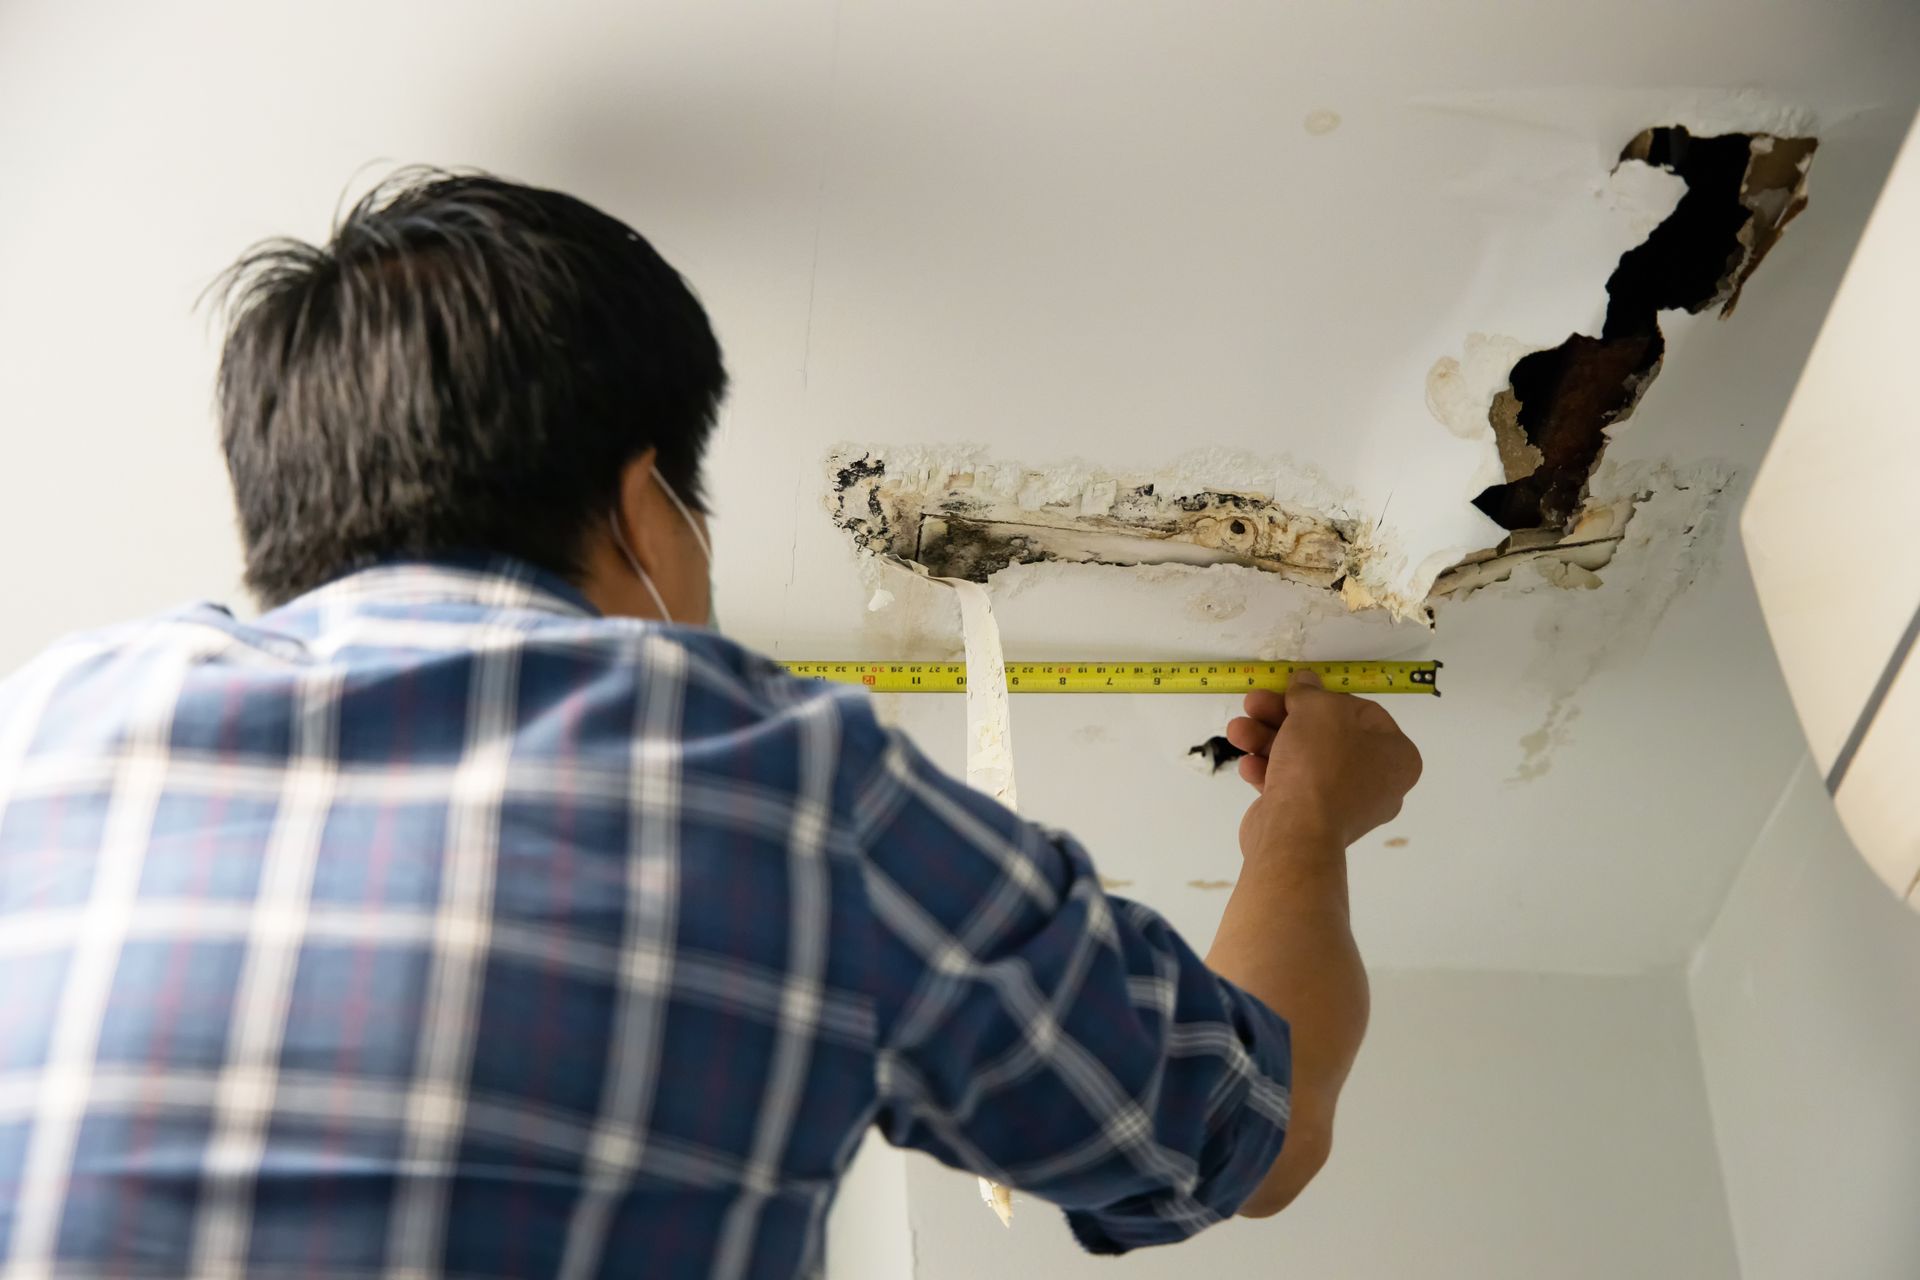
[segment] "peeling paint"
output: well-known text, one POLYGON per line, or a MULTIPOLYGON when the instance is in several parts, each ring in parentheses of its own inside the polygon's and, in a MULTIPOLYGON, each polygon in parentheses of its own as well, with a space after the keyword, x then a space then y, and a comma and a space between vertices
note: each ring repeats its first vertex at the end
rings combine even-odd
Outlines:
POLYGON ((1432 598, 1458 601, 1489 585, 1510 581, 1514 571, 1524 565, 1534 566, 1543 580, 1565 587, 1597 586, 1601 582, 1597 572, 1611 563, 1632 518, 1637 497, 1632 495, 1607 503, 1591 503, 1563 536, 1542 529, 1516 532, 1496 546, 1466 559, 1436 580, 1432 598))
POLYGON ((1543 559, 1534 559, 1532 566, 1542 580, 1550 585, 1567 590, 1592 590, 1601 586, 1601 578, 1594 570, 1571 559, 1543 559))
POLYGON ((857 616, 865 651, 875 654, 910 655, 932 661, 956 661, 964 659, 964 647, 954 596, 939 584, 889 558, 863 554, 856 563, 857 576, 866 591, 886 590, 895 603, 878 612, 864 610, 857 616))
MULTIPOLYGON (((1806 180, 1817 144, 1813 138, 1756 138, 1753 144, 1753 157, 1742 191, 1742 201, 1754 215, 1738 236, 1747 253, 1738 282, 1744 284, 1779 238, 1786 224, 1803 211, 1807 204, 1806 180)), ((1737 294, 1728 301, 1726 311, 1730 313, 1737 298, 1737 294)))
POLYGON ((1564 536, 1541 530, 1518 531, 1501 544, 1501 549, 1466 563, 1442 579, 1436 594, 1454 605, 1472 591, 1490 588, 1524 594, 1537 584, 1580 589, 1588 585, 1576 574, 1563 575, 1551 566, 1557 561, 1592 573, 1604 568, 1603 581, 1619 580, 1625 586, 1606 631, 1616 645, 1640 642, 1676 597, 1687 589, 1717 552, 1721 538, 1727 494, 1733 479, 1727 468, 1713 462, 1679 469, 1665 463, 1603 464, 1591 484, 1598 493, 1619 495, 1593 498, 1564 536), (1513 571, 1526 564, 1538 570, 1526 578, 1516 578, 1513 571))
POLYGON ((1453 434, 1467 440, 1483 439, 1489 434, 1488 410, 1496 395, 1508 386, 1510 370, 1521 358, 1540 348, 1511 337, 1473 332, 1466 337, 1460 356, 1442 355, 1429 370, 1426 382, 1426 405, 1430 414, 1453 434))
MULTIPOLYGON (((1242 565, 1318 587, 1337 588, 1345 578, 1365 577, 1379 550, 1375 532, 1344 509, 1316 508, 1275 497, 1272 486, 1246 484, 1276 472, 1273 462, 1240 474, 1239 488, 1199 484, 1176 468, 1149 476, 1115 476, 1071 462, 1040 469, 990 462, 976 454, 848 446, 831 455, 829 511, 862 550, 920 564, 935 576, 980 582, 1017 563, 1242 565)), ((1311 477, 1294 489, 1324 487, 1311 477)), ((1383 602, 1394 599, 1383 584, 1378 593, 1383 602)))

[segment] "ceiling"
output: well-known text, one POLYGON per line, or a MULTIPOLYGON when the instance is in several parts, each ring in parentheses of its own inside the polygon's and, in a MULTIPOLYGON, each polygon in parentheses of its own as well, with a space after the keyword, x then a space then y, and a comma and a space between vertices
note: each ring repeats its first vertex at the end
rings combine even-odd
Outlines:
MULTIPOLYGON (((0 8, 0 433, 0 570, 12 605, 0 662, 16 662, 56 631, 235 587, 237 558, 208 409, 215 337, 193 299, 247 242, 274 233, 321 237, 336 197, 402 161, 471 164, 576 192, 639 226, 691 278, 714 314, 736 383, 713 460, 721 611, 733 635, 780 656, 948 657, 959 652, 958 613, 942 591, 863 561, 829 515, 828 454, 844 445, 1247 491, 1374 525, 1386 585, 1417 607, 1435 572, 1503 536, 1471 503, 1501 464, 1479 415, 1515 356, 1599 329, 1610 271, 1671 212, 1683 183, 1615 158, 1649 126, 1817 136, 1808 207, 1747 285, 1735 316, 1664 314, 1665 364, 1607 450, 1592 493, 1639 504, 1597 588, 1556 587, 1535 570, 1438 605, 1432 629, 1251 568, 1020 565, 990 582, 1008 657, 1441 657, 1446 697, 1395 702, 1428 765, 1403 818, 1355 852, 1353 897, 1364 949, 1381 966, 1631 971, 1679 962, 1699 936, 1802 751, 1738 554, 1733 517, 1920 94, 1920 9, 1858 0, 1742 5, 1309 4, 871 0, 328 5, 324 23, 263 4, 74 6, 17 0, 0 8)), ((1081 836, 1106 874, 1204 939, 1236 869, 1240 784, 1193 771, 1184 753, 1232 714, 1229 699, 1015 699, 1013 738, 1024 810, 1081 836)), ((888 698, 883 709, 948 764, 962 766, 958 700, 888 698)))

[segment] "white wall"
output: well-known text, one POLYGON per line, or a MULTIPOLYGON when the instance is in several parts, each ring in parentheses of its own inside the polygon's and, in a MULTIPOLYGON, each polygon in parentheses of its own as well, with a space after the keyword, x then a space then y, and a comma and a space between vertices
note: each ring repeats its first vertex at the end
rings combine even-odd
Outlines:
POLYGON ((908 1162, 918 1280, 962 1280, 1015 1275, 1126 1280, 1285 1276, 1438 1280, 1730 1280, 1737 1274, 1681 974, 1671 972, 1635 978, 1448 973, 1376 974, 1374 1026, 1348 1092, 1332 1164, 1302 1199, 1274 1220, 1225 1223, 1184 1246, 1140 1251, 1119 1261, 1083 1255, 1050 1205, 1018 1197, 1013 1230, 1004 1232, 980 1204, 972 1180, 919 1157, 908 1162))
POLYGON ((1848 844, 1811 764, 1797 771, 1706 940, 1690 973, 1690 987, 1743 1280, 1797 1280, 1808 1277, 1878 1280, 1920 1275, 1920 918, 1902 908, 1848 844))
POLYGON ((875 1130, 869 1132, 841 1183, 826 1228, 826 1280, 902 1280, 913 1275, 914 1262, 908 1203, 906 1154, 886 1143, 875 1130))

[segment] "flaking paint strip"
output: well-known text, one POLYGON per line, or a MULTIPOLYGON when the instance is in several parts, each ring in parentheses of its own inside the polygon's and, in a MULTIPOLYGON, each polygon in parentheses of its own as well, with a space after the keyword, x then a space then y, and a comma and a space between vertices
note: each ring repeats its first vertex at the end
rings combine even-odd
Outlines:
POLYGON ((955 591, 960 607, 968 677, 966 697, 967 753, 967 783, 1012 809, 1017 809, 1017 791, 1012 757, 1009 697, 1003 653, 997 625, 986 589, 975 583, 951 578, 935 578, 955 591))
MULTIPOLYGON (((989 596, 982 585, 954 578, 933 578, 955 591, 960 608, 968 676, 966 693, 967 777, 968 785, 1012 809, 1017 808, 1017 791, 1012 757, 1009 696, 1002 647, 989 596)), ((977 1179, 981 1197, 1006 1228, 1011 1226, 1012 1204, 1009 1189, 984 1177, 977 1179)))

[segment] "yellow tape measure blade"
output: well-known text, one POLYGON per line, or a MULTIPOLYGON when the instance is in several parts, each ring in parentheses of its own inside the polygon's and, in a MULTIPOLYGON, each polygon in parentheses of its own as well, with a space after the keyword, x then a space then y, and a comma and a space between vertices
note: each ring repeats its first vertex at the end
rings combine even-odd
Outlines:
MULTIPOLYGON (((1217 661, 1193 662, 1073 662, 1005 664, 1010 693, 1231 693, 1259 689, 1285 691, 1295 670, 1312 670, 1330 690, 1366 694, 1440 694, 1436 681, 1443 663, 1348 660, 1295 662, 1217 661)), ((864 686, 878 692, 964 692, 967 682, 965 663, 795 660, 783 664, 795 676, 864 686)))

